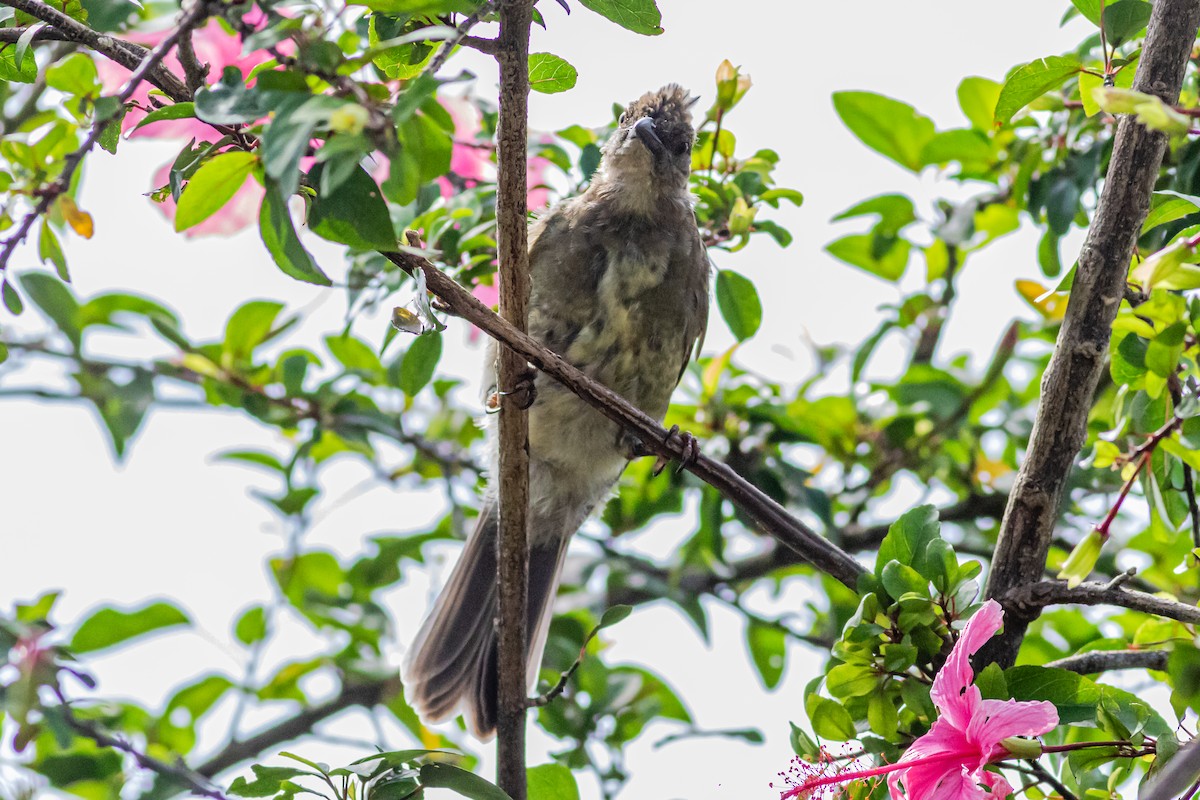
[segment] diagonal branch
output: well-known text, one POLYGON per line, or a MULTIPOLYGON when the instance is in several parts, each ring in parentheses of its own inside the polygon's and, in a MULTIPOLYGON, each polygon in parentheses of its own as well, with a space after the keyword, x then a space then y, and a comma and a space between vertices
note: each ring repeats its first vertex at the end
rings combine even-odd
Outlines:
MULTIPOLYGON (((471 322, 493 338, 505 344, 633 435, 653 454, 673 459, 681 459, 685 456, 682 438, 668 435, 666 430, 619 395, 586 375, 576 367, 509 324, 484 305, 463 287, 416 252, 406 251, 383 254, 391 261, 409 273, 421 272, 425 277, 427 288, 445 303, 450 313, 471 322)), ((789 513, 785 508, 740 476, 728 465, 701 454, 684 467, 717 490, 751 518, 761 530, 790 548, 815 567, 827 573, 853 590, 859 576, 868 572, 854 558, 789 513)), ((410 244, 416 245, 416 235, 410 235, 410 244)))
MULTIPOLYGON (((1004 634, 990 641, 978 656, 980 663, 997 662, 1003 667, 1013 664, 1028 625, 1045 603, 1022 606, 1012 604, 1013 592, 1038 580, 1042 574, 1070 472, 1086 437, 1086 421, 1105 365, 1112 324, 1124 292, 1131 255, 1145 217, 1167 143, 1166 133, 1149 130, 1128 115, 1120 121, 1100 202, 1078 260, 1078 267, 1056 348, 1044 376, 1036 422, 1005 513, 987 585, 987 596, 1002 599, 1008 611, 1004 634)), ((1152 94, 1172 105, 1177 99, 1200 20, 1200 0, 1161 0, 1154 4, 1145 45, 1137 69, 1133 90, 1152 94)))
POLYGON ((195 773, 210 778, 232 767, 255 758, 260 754, 284 743, 309 734, 317 724, 350 708, 360 706, 369 708, 381 702, 394 687, 390 679, 365 683, 345 683, 338 695, 324 703, 304 710, 247 738, 229 743, 210 758, 194 768, 195 773))
MULTIPOLYGON (((75 42, 86 46, 131 71, 135 71, 142 65, 150 51, 146 48, 94 30, 39 0, 0 0, 2 4, 23 12, 52 26, 36 33, 33 40, 58 40, 75 42)), ((192 96, 183 82, 168 69, 156 62, 145 75, 145 79, 177 102, 190 100, 192 96)), ((1 41, 6 41, 10 30, 24 31, 20 28, 5 29, 5 36, 1 41)))

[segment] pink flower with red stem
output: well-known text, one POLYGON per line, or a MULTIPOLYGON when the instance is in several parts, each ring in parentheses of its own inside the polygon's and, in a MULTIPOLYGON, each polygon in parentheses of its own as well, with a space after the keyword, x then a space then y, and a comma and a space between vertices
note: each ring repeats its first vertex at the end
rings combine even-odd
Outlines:
POLYGON ((781 800, 814 800, 830 789, 841 790, 852 781, 870 781, 886 776, 891 800, 1001 800, 1012 793, 1012 786, 998 773, 985 770, 987 766, 1015 756, 1028 757, 1024 747, 1011 737, 1043 735, 1058 725, 1058 713, 1053 704, 1045 701, 985 700, 975 685, 970 659, 1000 628, 1004 612, 998 603, 990 599, 970 620, 931 687, 930 697, 940 714, 928 733, 915 740, 897 763, 874 768, 831 771, 827 762, 816 765, 799 779, 788 780, 794 786, 781 794, 781 800))

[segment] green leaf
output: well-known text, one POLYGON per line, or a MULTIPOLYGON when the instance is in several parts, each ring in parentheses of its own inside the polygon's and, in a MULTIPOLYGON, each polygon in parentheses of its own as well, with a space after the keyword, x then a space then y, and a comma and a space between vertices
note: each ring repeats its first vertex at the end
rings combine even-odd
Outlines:
POLYGON ((1006 124, 1021 109, 1047 92, 1059 87, 1070 76, 1079 71, 1080 67, 1078 60, 1072 57, 1050 56, 1029 63, 1019 68, 1010 75, 1003 86, 996 104, 994 123, 996 127, 1006 124))
POLYGON ((474 774, 448 764, 438 763, 426 763, 419 768, 420 779, 423 786, 431 788, 448 788, 471 800, 511 800, 507 794, 493 784, 474 774))
POLYGON ((875 574, 882 579, 884 568, 891 560, 910 566, 923 576, 928 568, 925 559, 929 544, 935 539, 939 538, 940 530, 937 508, 931 505, 923 505, 907 512, 893 523, 880 545, 877 557, 875 574))
POLYGON ((867 199, 833 217, 831 221, 839 221, 864 216, 878 216, 881 231, 894 235, 906 226, 916 220, 915 207, 911 199, 901 194, 886 194, 867 199))
POLYGON ((239 642, 248 646, 264 639, 268 631, 265 609, 260 605, 251 607, 239 617, 235 625, 234 633, 239 642))
POLYGON ((134 131, 151 124, 161 121, 191 118, 196 118, 195 106, 193 102, 180 102, 155 109, 142 118, 135 127, 134 131))
POLYGON ((286 474, 287 469, 276 457, 268 453, 250 450, 243 451, 225 451, 216 456, 217 460, 235 461, 260 466, 275 472, 286 474))
POLYGON ((279 183, 281 195, 289 197, 298 189, 300 176, 299 168, 301 159, 307 150, 316 127, 327 123, 331 112, 346 102, 330 96, 311 96, 298 93, 294 98, 290 96, 278 103, 274 109, 274 114, 261 139, 260 153, 266 175, 279 183))
POLYGON ((89 57, 80 53, 74 53, 62 60, 47 67, 45 77, 47 85, 69 95, 78 96, 89 96, 97 90, 98 74, 95 62, 89 57))
POLYGON ((826 246, 826 251, 843 262, 859 268, 890 282, 897 282, 903 275, 908 263, 911 245, 905 240, 896 236, 887 241, 871 234, 853 234, 838 239, 826 246))
MULTIPOLYGON (((749 619, 746 630, 747 646, 752 660, 765 688, 774 689, 779 683, 786 665, 786 635, 780 627, 765 624, 755 619, 749 619)), ((836 695, 831 688, 830 692, 836 695)))
POLYGON ((1101 0, 1071 0, 1072 4, 1079 12, 1084 17, 1098 27, 1099 27, 1101 19, 1101 0))
POLYGON ((0 292, 5 306, 14 316, 22 314, 24 307, 23 302, 19 294, 14 286, 6 280, 0 281, 0 292))
POLYGON ((4 47, 0 52, 0 81, 31 83, 37 78, 38 70, 32 47, 26 50, 18 63, 15 48, 11 47, 4 47))
POLYGON ((228 353, 236 360, 249 358, 255 348, 267 340, 276 318, 283 308, 281 303, 266 301, 251 301, 240 306, 230 317, 226 324, 223 350, 228 353))
MULTIPOLYGON (((928 595, 928 580, 919 572, 907 564, 892 559, 884 565, 880 577, 885 589, 893 598, 900 599, 907 594, 928 595)), ((924 566, 924 553, 921 560, 924 566)))
MULTIPOLYGON (((309 225, 313 232, 325 239, 363 249, 389 251, 396 250, 397 240, 391 217, 378 185, 364 169, 358 167, 332 194, 314 197, 309 218, 309 225)), ((319 185, 321 171, 326 165, 317 165, 309 175, 310 185, 319 185)))
POLYGON ((560 764, 551 763, 537 766, 527 770, 527 800, 579 800, 579 790, 573 775, 568 768, 560 764))
POLYGON ((1142 235, 1157 227, 1177 220, 1200 211, 1200 197, 1181 193, 1171 190, 1160 190, 1153 193, 1151 208, 1141 230, 1142 235))
POLYGON ((169 718, 174 710, 182 708, 187 710, 193 722, 207 712, 226 692, 235 686, 226 676, 213 674, 200 679, 178 690, 167 703, 164 717, 169 718))
POLYGON ((440 334, 431 332, 417 337, 403 354, 396 385, 410 397, 414 396, 430 382, 442 353, 442 342, 440 334))
POLYGON ((872 667, 867 665, 844 663, 831 668, 826 677, 826 690, 835 697, 842 698, 860 696, 865 696, 876 690, 878 683, 878 679, 872 667))
POLYGON ((43 218, 39 231, 38 246, 38 254, 40 261, 44 264, 48 261, 54 265, 60 279, 69 283, 70 279, 64 254, 58 238, 50 224, 49 219, 43 218))
POLYGON ((1154 373, 1161 377, 1166 378, 1174 374, 1178 365, 1184 349, 1184 339, 1187 329, 1187 325, 1181 321, 1167 327, 1159 333, 1149 342, 1145 357, 1145 364, 1154 373))
POLYGON ((384 369, 378 357, 370 346, 347 333, 339 336, 327 336, 324 341, 331 353, 346 370, 359 373, 369 378, 381 377, 384 373, 384 369))
POLYGON ((855 738, 856 732, 854 722, 848 711, 838 702, 814 693, 807 694, 805 705, 810 721, 817 736, 833 741, 844 742, 855 738))
POLYGON ((1103 87, 1103 78, 1090 72, 1080 71, 1077 78, 1079 93, 1085 115, 1093 116, 1102 110, 1094 93, 1096 89, 1103 87))
POLYGON ((922 151, 935 134, 935 124, 908 104, 875 93, 854 91, 833 93, 834 108, 843 122, 865 145, 912 171, 918 171, 924 164, 921 158, 922 151))
POLYGON ((1110 45, 1115 47, 1146 27, 1151 15, 1152 5, 1144 0, 1119 0, 1117 2, 1106 5, 1103 12, 1103 25, 1110 45))
POLYGON ((30 301, 42 311, 70 340, 77 351, 80 347, 81 343, 80 309, 77 301, 69 289, 57 278, 47 273, 37 272, 28 272, 19 276, 20 283, 30 301))
POLYGON ((298 238, 287 204, 275 182, 268 182, 263 198, 259 216, 259 231, 263 242, 278 267, 286 274, 298 280, 328 287, 332 282, 314 261, 298 238))
POLYGON ((633 610, 632 605, 617 604, 605 610, 597 627, 597 630, 607 628, 617 624, 630 616, 633 610))
POLYGON ((567 91, 576 85, 578 74, 576 68, 565 60, 555 55, 548 53, 531 53, 528 58, 529 80, 531 89, 542 93, 549 94, 567 91))
POLYGON ((192 177, 180 196, 175 218, 175 231, 182 232, 206 220, 223 207, 236 193, 250 176, 259 161, 255 154, 242 151, 231 151, 219 154, 202 165, 192 177))
POLYGON ((957 96, 960 107, 974 129, 984 132, 990 132, 993 128, 996 104, 1001 92, 1001 84, 987 78, 972 76, 964 79, 957 88, 957 96))
POLYGON ((246 88, 241 71, 238 67, 227 66, 223 71, 220 81, 209 88, 201 88, 196 94, 193 108, 197 117, 206 122, 226 125, 253 122, 265 116, 269 111, 259 94, 246 88))
POLYGON ((1096 685, 1087 678, 1063 669, 1035 666, 1017 666, 1004 671, 1004 676, 1010 696, 1019 701, 1044 700, 1053 703, 1059 711, 1060 723, 1065 724, 1095 720, 1100 695, 1096 685))
POLYGON ((716 296, 721 315, 738 341, 744 341, 755 335, 762 323, 762 306, 756 289, 751 281, 738 273, 723 269, 718 272, 716 284, 716 296))
POLYGON ((579 0, 581 5, 636 33, 647 35, 657 35, 663 32, 661 25, 661 14, 654 0, 579 0))
POLYGON ((250 767, 256 778, 251 782, 240 776, 234 779, 228 790, 229 794, 240 797, 259 798, 272 797, 281 791, 285 782, 292 778, 315 774, 304 770, 288 767, 269 767, 255 764, 250 767))
POLYGON ((175 606, 165 602, 156 602, 131 611, 126 611, 112 607, 102 608, 89 616, 78 627, 68 646, 75 653, 95 652, 163 628, 192 624, 187 615, 175 606))

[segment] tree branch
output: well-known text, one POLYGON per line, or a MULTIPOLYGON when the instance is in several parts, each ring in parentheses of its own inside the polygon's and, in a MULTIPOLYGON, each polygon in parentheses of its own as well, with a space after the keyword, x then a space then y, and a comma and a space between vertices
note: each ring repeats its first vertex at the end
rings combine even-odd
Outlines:
MULTIPOLYGON (((499 458, 498 649, 497 784, 515 800, 526 800, 527 638, 532 633, 526 630, 529 544, 527 521, 529 505, 528 391, 521 391, 518 385, 529 380, 527 362, 509 347, 499 347, 498 391, 501 399, 499 418, 499 458)), ((501 71, 497 143, 498 172, 496 210, 498 232, 499 300, 501 316, 519 333, 525 334, 530 287, 527 227, 528 56, 533 0, 499 0, 500 30, 496 57, 501 71)))
POLYGON ((210 758, 192 770, 200 775, 210 778, 243 762, 248 761, 279 745, 310 733, 315 726, 322 721, 355 706, 370 707, 380 703, 394 682, 390 679, 371 682, 353 684, 345 683, 337 696, 322 704, 302 711, 243 740, 231 742, 210 758))
POLYGON ((456 34, 442 44, 438 51, 423 71, 427 75, 435 75, 445 63, 454 48, 465 43, 468 38, 472 40, 472 46, 477 50, 479 41, 488 41, 492 49, 486 52, 495 53, 495 40, 484 40, 469 36, 469 31, 480 22, 481 18, 493 11, 493 4, 491 0, 483 3, 472 13, 463 19, 456 29, 456 34))
MULTIPOLYGON (((34 40, 58 40, 75 42, 86 46, 133 72, 139 69, 151 51, 142 46, 100 33, 62 13, 51 6, 38 0, 0 0, 2 4, 24 12, 52 26, 35 33, 34 40)), ((156 61, 145 75, 145 79, 168 95, 175 102, 191 100, 191 95, 182 81, 169 70, 156 61)), ((0 41, 7 41, 11 31, 25 32, 23 28, 7 28, 0 41)))
POLYGON ((55 688, 55 693, 60 703, 59 707, 68 726, 77 733, 91 740, 101 747, 111 748, 130 755, 141 768, 154 772, 160 780, 165 779, 188 790, 193 795, 211 798, 215 800, 228 800, 221 792, 209 784, 205 778, 210 777, 189 769, 185 766, 178 766, 161 761, 142 752, 126 741, 106 732, 92 722, 79 719, 66 698, 61 691, 55 688))
MULTIPOLYGON (((424 274, 427 287, 446 304, 451 314, 472 323, 493 338, 509 346, 529 362, 559 382, 637 438, 652 454, 679 460, 684 456, 681 437, 670 437, 664 428, 616 393, 594 380, 527 335, 518 331, 485 306, 467 290, 414 250, 383 254, 396 265, 411 273, 419 271, 424 274)), ((727 465, 702 454, 684 468, 712 486, 750 517, 761 530, 795 551, 806 561, 854 590, 858 576, 868 572, 854 558, 794 517, 778 503, 748 482, 727 465)), ((415 246, 415 235, 408 240, 415 246)))
POLYGON ((1200 624, 1200 607, 1160 597, 1143 592, 1126 590, 1115 580, 1107 583, 1085 582, 1071 589, 1066 581, 1042 580, 1019 586, 996 598, 1008 609, 1012 609, 1022 619, 1034 619, 1043 607, 1054 605, 1110 605, 1193 624, 1200 624))
POLYGON ((1114 651, 1094 651, 1082 653, 1049 662, 1044 666, 1062 669, 1084 675, 1116 670, 1145 669, 1162 671, 1166 669, 1169 653, 1165 650, 1116 650, 1114 651))
MULTIPOLYGON (((1003 667, 1013 664, 1027 627, 1045 603, 1021 607, 1008 601, 1023 584, 1033 584, 1042 574, 1070 472, 1086 436, 1086 424, 1095 391, 1104 370, 1111 329, 1124 289, 1132 251, 1146 214, 1167 142, 1166 134, 1146 128, 1127 115, 1120 122, 1101 198, 1078 261, 1078 269, 1054 353, 1042 380, 1042 396, 1025 458, 1017 476, 1002 525, 987 586, 987 596, 1002 599, 1008 611, 1004 633, 990 641, 978 656, 980 663, 997 662, 1003 667)), ((1177 100, 1186 64, 1200 24, 1200 0, 1161 0, 1155 2, 1133 89, 1156 95, 1171 105, 1177 100)))

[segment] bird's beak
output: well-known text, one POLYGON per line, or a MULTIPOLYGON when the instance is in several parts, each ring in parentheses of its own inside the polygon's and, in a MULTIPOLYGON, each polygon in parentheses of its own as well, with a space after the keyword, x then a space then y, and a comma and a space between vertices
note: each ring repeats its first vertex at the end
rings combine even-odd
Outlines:
POLYGON ((633 127, 633 132, 643 144, 655 157, 659 157, 665 152, 665 148, 661 140, 657 135, 654 121, 651 117, 642 117, 633 127))

